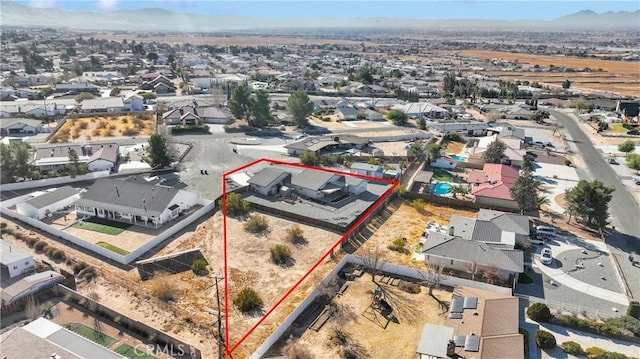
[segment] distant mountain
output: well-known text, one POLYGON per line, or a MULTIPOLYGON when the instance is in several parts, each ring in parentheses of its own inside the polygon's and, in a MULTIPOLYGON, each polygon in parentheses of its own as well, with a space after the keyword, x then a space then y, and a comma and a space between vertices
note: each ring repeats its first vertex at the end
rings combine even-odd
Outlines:
POLYGON ((386 17, 341 19, 329 18, 269 19, 235 16, 201 15, 171 11, 159 8, 106 11, 73 11, 50 8, 35 8, 12 1, 0 1, 0 24, 7 26, 21 26, 56 27, 93 30, 197 32, 300 28, 393 28, 470 30, 493 29, 518 30, 541 29, 588 30, 637 30, 640 19, 640 11, 630 12, 609 12, 600 14, 590 11, 583 11, 548 21, 535 20, 517 21, 470 19, 445 19, 437 20, 384 18, 386 17))

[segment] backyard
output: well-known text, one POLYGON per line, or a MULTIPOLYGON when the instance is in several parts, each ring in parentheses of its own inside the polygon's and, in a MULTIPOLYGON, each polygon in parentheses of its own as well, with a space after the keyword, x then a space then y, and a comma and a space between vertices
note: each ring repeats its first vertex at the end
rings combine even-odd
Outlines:
POLYGON ((131 224, 102 219, 95 217, 84 219, 73 224, 73 227, 79 228, 92 231, 106 234, 111 235, 118 235, 125 231, 127 228, 131 227, 131 224))
POLYGON ((73 327, 72 331, 103 346, 107 348, 117 341, 116 339, 99 331, 97 331, 85 325, 76 323, 71 325, 73 327))

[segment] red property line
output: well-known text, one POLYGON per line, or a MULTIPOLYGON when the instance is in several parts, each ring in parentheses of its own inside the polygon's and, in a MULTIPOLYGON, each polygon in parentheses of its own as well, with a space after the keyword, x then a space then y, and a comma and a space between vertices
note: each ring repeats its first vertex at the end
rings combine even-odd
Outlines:
POLYGON ((224 174, 223 175, 223 204, 222 208, 223 212, 224 259, 225 295, 225 349, 227 356, 230 356, 240 345, 258 326, 264 322, 267 318, 321 263, 363 222, 392 192, 400 183, 396 180, 392 180, 328 169, 322 168, 318 168, 301 164, 268 159, 260 159, 224 174), (355 224, 348 229, 345 233, 294 285, 278 301, 234 346, 229 349, 229 309, 228 286, 228 266, 227 243, 226 210, 226 176, 234 173, 261 162, 268 162, 277 164, 321 171, 352 176, 375 181, 391 183, 392 187, 385 192, 360 218, 355 224))

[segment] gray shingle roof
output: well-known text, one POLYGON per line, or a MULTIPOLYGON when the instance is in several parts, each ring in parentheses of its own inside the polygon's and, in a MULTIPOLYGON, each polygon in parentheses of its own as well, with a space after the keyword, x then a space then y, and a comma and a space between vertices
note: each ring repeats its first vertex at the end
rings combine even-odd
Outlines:
POLYGON ((512 232, 524 235, 528 235, 530 231, 530 220, 528 216, 485 209, 480 209, 478 216, 478 220, 484 220, 494 222, 501 230, 512 232))
POLYGON ((449 228, 453 228, 454 232, 453 235, 466 239, 472 239, 474 229, 476 221, 476 219, 474 218, 465 217, 457 215, 452 215, 449 224, 449 228))
POLYGON ((365 170, 368 171, 375 172, 381 170, 382 168, 381 166, 369 164, 367 163, 353 163, 351 167, 351 169, 365 170))
MULTIPOLYGON (((318 191, 330 181, 336 174, 319 170, 305 169, 300 173, 292 177, 291 182, 293 185, 298 186, 314 191, 318 191)), ((344 181, 344 176, 342 176, 342 181, 344 181)))
POLYGON ((495 224, 491 222, 477 220, 475 224, 473 231, 472 237, 471 239, 475 241, 486 242, 501 242, 502 230, 495 224))
POLYGON ((21 123, 32 127, 37 127, 41 126, 42 122, 41 120, 32 119, 24 118, 8 118, 0 117, 0 128, 8 128, 8 127, 17 123, 21 123))
POLYGON ((52 191, 48 192, 39 196, 32 198, 26 201, 26 203, 37 209, 43 208, 47 206, 55 203, 59 201, 70 197, 79 193, 80 191, 73 188, 69 186, 65 186, 52 191))
POLYGON ((248 181, 248 183, 256 185, 262 187, 267 187, 277 180, 282 174, 287 172, 279 169, 267 167, 262 169, 258 172, 252 177, 248 181))
POLYGON ((450 259, 475 263, 482 266, 494 266, 497 268, 517 272, 523 272, 523 252, 519 250, 502 250, 493 248, 489 245, 482 243, 459 238, 450 238, 429 247, 425 246, 422 253, 450 259))
POLYGON ((145 183, 126 182, 108 178, 97 180, 88 190, 76 203, 76 205, 86 206, 120 212, 129 213, 135 215, 151 217, 160 215, 164 210, 170 206, 179 190, 174 188, 152 185, 145 183))
POLYGON ((105 160, 111 162, 115 164, 117 159, 117 149, 116 147, 112 147, 106 146, 108 147, 102 147, 89 158, 88 163, 90 163, 96 160, 100 159, 105 160))

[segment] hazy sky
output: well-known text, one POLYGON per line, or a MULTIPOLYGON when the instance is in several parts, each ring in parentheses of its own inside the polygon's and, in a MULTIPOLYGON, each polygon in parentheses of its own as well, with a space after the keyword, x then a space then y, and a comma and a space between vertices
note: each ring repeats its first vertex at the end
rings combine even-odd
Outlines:
POLYGON ((610 11, 634 11, 640 9, 640 1, 591 1, 585 0, 549 1, 542 0, 534 1, 490 1, 472 0, 464 1, 442 0, 407 1, 314 1, 300 0, 278 1, 246 1, 178 0, 149 0, 145 1, 129 0, 15 0, 26 5, 41 7, 53 7, 71 10, 107 10, 141 8, 162 8, 175 11, 200 14, 248 16, 266 18, 294 18, 307 17, 318 18, 331 17, 335 18, 378 17, 428 19, 472 18, 514 20, 521 19, 540 19, 547 20, 584 10, 592 10, 599 13, 610 11))

